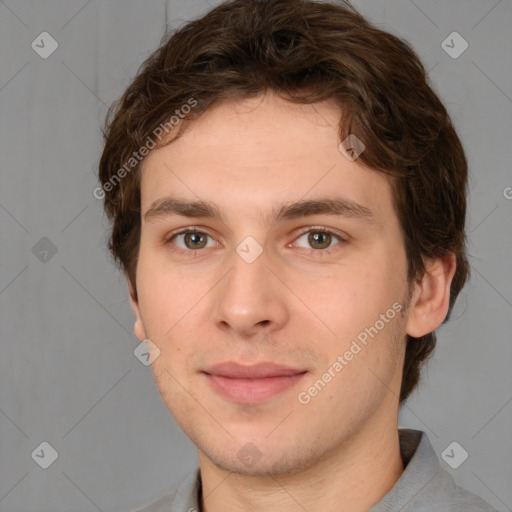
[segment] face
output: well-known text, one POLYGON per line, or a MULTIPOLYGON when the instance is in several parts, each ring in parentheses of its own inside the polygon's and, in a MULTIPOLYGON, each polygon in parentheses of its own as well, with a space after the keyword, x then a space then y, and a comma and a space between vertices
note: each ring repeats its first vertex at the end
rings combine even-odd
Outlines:
POLYGON ((288 475, 337 453, 349 440, 396 421, 408 314, 405 251, 387 177, 347 158, 339 149, 337 126, 340 112, 332 102, 296 106, 271 94, 217 106, 189 125, 176 141, 147 155, 141 175, 142 226, 137 274, 137 301, 131 300, 137 318, 134 331, 140 340, 148 339, 161 351, 151 367, 163 399, 179 425, 199 449, 200 457, 226 470, 253 475, 288 475))

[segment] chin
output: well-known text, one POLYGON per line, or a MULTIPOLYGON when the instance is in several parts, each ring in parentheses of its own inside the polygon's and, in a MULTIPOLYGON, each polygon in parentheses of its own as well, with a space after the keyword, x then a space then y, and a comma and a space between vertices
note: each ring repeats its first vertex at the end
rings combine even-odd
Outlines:
POLYGON ((230 437, 224 445, 218 443, 202 448, 203 443, 197 443, 193 441, 200 450, 202 457, 206 457, 216 466, 225 471, 245 476, 260 477, 271 477, 275 478, 289 476, 303 471, 314 465, 323 458, 324 453, 316 447, 305 447, 301 441, 293 442, 289 435, 282 438, 265 439, 269 432, 265 432, 264 436, 259 436, 257 440, 251 442, 248 437, 234 439, 230 437))

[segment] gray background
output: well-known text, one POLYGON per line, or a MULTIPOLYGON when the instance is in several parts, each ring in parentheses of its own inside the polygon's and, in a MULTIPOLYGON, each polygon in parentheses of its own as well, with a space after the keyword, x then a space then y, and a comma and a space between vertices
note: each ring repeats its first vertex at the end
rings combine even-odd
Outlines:
MULTIPOLYGON (((102 143, 100 129, 108 105, 123 92, 142 61, 157 47, 166 25, 177 26, 209 9, 206 0, 107 0, 0 1, 0 248, 0 511, 125 511, 135 509, 174 489, 197 464, 195 448, 179 429, 161 401, 149 369, 132 355, 138 343, 132 332, 133 320, 124 279, 116 271, 105 248, 106 228, 101 202, 92 196, 102 143), (47 60, 40 57, 30 45, 45 30, 58 41, 59 47, 47 60), (54 447, 59 457, 48 469, 42 469, 30 455, 44 440, 54 447)), ((353 4, 380 26, 409 40, 423 59, 438 93, 448 106, 467 151, 471 173, 471 192, 467 225, 473 277, 460 296, 451 321, 440 329, 437 352, 425 371, 424 383, 401 411, 400 425, 426 430, 439 456, 452 441, 457 441, 470 455, 456 471, 443 464, 460 484, 484 497, 500 511, 511 510, 512 504, 512 406, 511 337, 512 299, 511 244, 512 182, 510 150, 512 127, 511 45, 512 4, 511 0, 398 0, 382 1, 358 0, 353 4), (469 47, 457 60, 449 56, 440 44, 454 30, 469 42, 469 47)))

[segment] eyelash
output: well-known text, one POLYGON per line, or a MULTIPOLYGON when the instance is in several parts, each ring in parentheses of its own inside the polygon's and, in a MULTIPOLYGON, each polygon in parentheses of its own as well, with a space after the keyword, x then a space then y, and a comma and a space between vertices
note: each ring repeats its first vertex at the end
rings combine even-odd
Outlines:
MULTIPOLYGON (((328 234, 340 241, 336 244, 331 248, 323 249, 309 249, 310 255, 319 256, 329 255, 334 251, 331 249, 337 247, 348 240, 324 227, 320 227, 310 226, 300 233, 295 240, 299 239, 304 235, 310 233, 319 233, 328 234)), ((180 231, 171 233, 163 241, 164 245, 171 246, 172 242, 177 236, 192 233, 202 234, 212 238, 209 234, 196 228, 186 228, 180 231)), ((201 249, 194 250, 177 248, 172 246, 171 251, 175 252, 188 254, 193 253, 199 253, 201 249)))

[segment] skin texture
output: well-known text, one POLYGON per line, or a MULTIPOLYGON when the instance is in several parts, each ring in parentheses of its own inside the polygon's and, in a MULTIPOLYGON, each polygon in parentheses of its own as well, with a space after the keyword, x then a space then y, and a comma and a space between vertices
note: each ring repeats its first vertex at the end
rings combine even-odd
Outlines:
POLYGON ((151 366, 157 385, 170 412, 198 449, 203 487, 202 506, 207 512, 290 510, 366 511, 389 491, 402 473, 397 430, 399 395, 406 333, 417 337, 437 329, 448 312, 450 284, 455 268, 453 255, 427 263, 428 272, 409 295, 406 259, 398 219, 393 208, 389 178, 345 157, 339 150, 337 126, 340 112, 330 100, 313 105, 295 105, 269 93, 255 98, 217 105, 186 127, 179 139, 162 148, 153 150, 143 163, 141 182, 142 225, 137 277, 137 301, 131 289, 131 303, 136 317, 134 332, 139 340, 150 339, 161 353, 151 366), (214 392, 202 371, 212 365, 226 360, 248 365, 267 360, 308 371, 297 385, 258 404, 236 403, 214 392), (268 218, 272 209, 294 201, 343 196, 373 211, 373 221, 321 214, 274 222, 268 218), (404 307, 306 404, 299 402, 297 394, 308 390, 348 350, 356 337, 396 303, 404 307), (164 215, 145 220, 144 213, 158 200, 168 195, 185 200, 214 202, 224 216, 224 220, 164 215), (250 235, 264 251, 249 264, 235 250, 250 235), (193 226, 202 233, 203 248, 198 249, 183 235, 172 238, 174 231, 193 226), (250 442, 258 454, 250 465, 236 454, 250 442), (334 233, 331 239, 310 240, 317 227, 323 227, 334 233))

